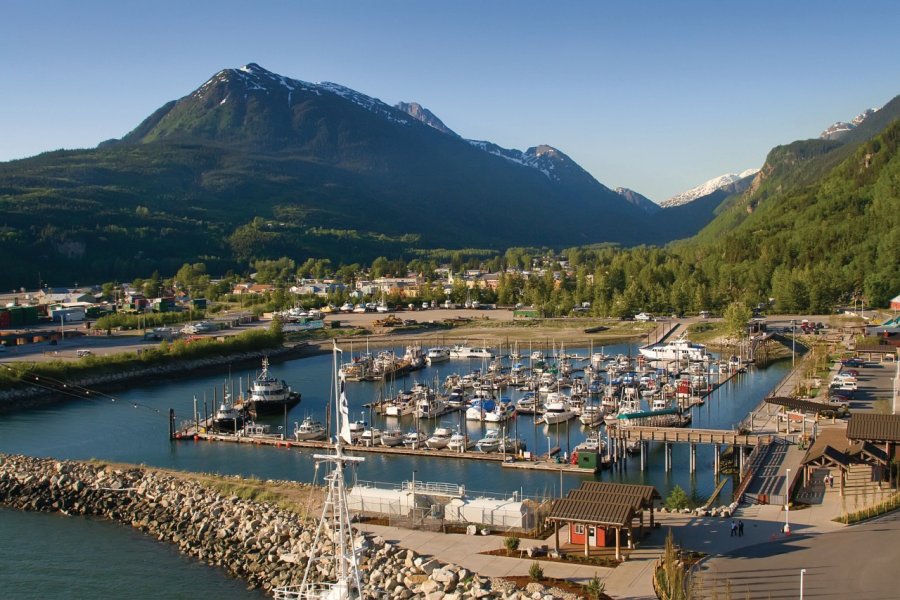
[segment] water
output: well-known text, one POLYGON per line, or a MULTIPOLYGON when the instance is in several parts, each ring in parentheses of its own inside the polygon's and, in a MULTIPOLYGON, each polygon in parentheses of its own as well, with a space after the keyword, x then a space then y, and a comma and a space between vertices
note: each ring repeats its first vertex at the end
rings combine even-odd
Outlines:
MULTIPOLYGON (((202 376, 137 386, 108 398, 65 400, 52 406, 9 414, 0 423, 0 451, 72 459, 97 459, 135 463, 184 470, 310 481, 313 473, 312 451, 240 444, 168 440, 168 408, 175 408, 177 420, 192 418, 194 397, 198 397, 201 414, 205 393, 209 410, 213 411, 213 388, 221 395, 224 376, 202 376)), ((697 474, 688 473, 688 447, 677 443, 673 450, 673 471, 665 472, 661 445, 651 445, 647 471, 640 471, 638 458, 628 459, 625 468, 602 472, 597 475, 576 475, 502 469, 497 463, 455 459, 367 454, 356 476, 363 480, 397 483, 411 479, 414 469, 418 480, 462 483, 471 491, 486 491, 511 495, 514 490, 527 495, 556 496, 592 477, 601 480, 655 485, 664 497, 676 484, 703 501, 717 485, 712 472, 713 448, 701 445, 697 451, 697 474)), ((708 397, 705 405, 693 409, 693 427, 730 428, 742 420, 787 372, 789 363, 778 363, 737 377, 708 397)), ((331 396, 332 358, 330 354, 271 365, 270 372, 301 391, 304 399, 287 414, 287 430, 309 413, 324 421, 326 403, 331 396)), ((425 369, 384 388, 380 383, 347 383, 351 418, 371 419, 362 405, 418 381, 433 383, 435 376, 442 383, 446 374, 482 367, 481 361, 451 361, 425 369)), ((548 442, 567 452, 585 438, 585 430, 577 420, 559 427, 535 426, 530 415, 521 415, 507 430, 525 439, 529 449, 538 454, 546 453, 548 442)), ((87 538, 108 536, 97 522, 85 524, 87 538)), ((470 438, 481 438, 484 427, 466 423, 470 438)), ((274 429, 285 425, 285 418, 278 416, 265 419, 274 429)), ((0 512, 0 528, 9 527, 10 512, 0 512)), ((244 389, 252 371, 234 372, 235 381, 242 376, 244 389)), ((626 345, 606 347, 606 353, 629 352, 626 345)), ((407 417, 399 422, 405 429, 414 426, 415 418, 407 417)), ((9 570, 0 571, 0 586, 6 585, 9 570)), ((459 422, 458 414, 450 414, 439 421, 459 422)), ((522 394, 509 389, 503 393, 515 399, 522 394)), ((439 422, 421 424, 429 433, 439 422)), ((577 354, 588 355, 589 349, 573 349, 577 354)), ((730 497, 730 485, 726 485, 724 498, 730 497)), ((376 426, 383 423, 375 416, 376 426)))
POLYGON ((0 508, 0 565, 0 585, 4 599, 42 598, 72 599, 95 598, 154 598, 187 599, 196 597, 198 589, 209 597, 226 600, 264 598, 262 591, 248 591, 244 583, 228 576, 225 572, 179 554, 174 547, 157 541, 134 530, 105 521, 85 518, 71 518, 56 514, 29 513, 0 508))

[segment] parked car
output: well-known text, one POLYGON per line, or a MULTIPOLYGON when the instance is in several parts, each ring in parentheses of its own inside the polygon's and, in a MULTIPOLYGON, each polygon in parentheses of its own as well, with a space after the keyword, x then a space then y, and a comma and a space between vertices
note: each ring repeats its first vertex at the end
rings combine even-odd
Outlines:
POLYGON ((843 366, 857 368, 865 366, 865 361, 858 357, 851 357, 840 360, 843 366))

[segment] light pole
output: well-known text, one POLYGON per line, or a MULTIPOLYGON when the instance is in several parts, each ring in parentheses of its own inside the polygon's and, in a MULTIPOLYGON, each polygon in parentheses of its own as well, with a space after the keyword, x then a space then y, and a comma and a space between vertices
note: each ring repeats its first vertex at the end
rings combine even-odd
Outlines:
POLYGON ((784 532, 786 535, 790 535, 789 514, 790 490, 790 471, 789 467, 786 471, 785 494, 785 519, 784 532))
POLYGON ((800 572, 800 595, 799 600, 803 600, 804 596, 804 574, 806 573, 806 569, 801 569, 800 572))

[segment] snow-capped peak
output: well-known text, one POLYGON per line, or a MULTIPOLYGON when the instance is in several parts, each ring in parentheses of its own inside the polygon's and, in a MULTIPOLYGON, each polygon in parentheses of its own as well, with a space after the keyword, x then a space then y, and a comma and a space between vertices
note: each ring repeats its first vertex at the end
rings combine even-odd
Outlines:
POLYGON ((236 69, 225 69, 217 73, 192 94, 198 98, 203 98, 211 86, 217 83, 227 83, 237 81, 243 84, 245 92, 254 91, 268 94, 274 91, 300 92, 307 92, 319 95, 326 93, 338 96, 398 124, 406 124, 410 122, 401 112, 379 100, 338 84, 329 82, 312 83, 281 76, 266 69, 255 63, 249 63, 236 69))
POLYGON ((866 118, 875 113, 878 109, 869 108, 857 116, 849 122, 836 122, 823 131, 818 138, 823 139, 830 139, 832 140, 839 139, 860 125, 866 118))
POLYGON ((672 197, 659 204, 664 208, 669 208, 686 204, 701 197, 708 195, 720 189, 736 183, 748 177, 755 175, 760 169, 747 169, 739 174, 731 173, 722 175, 707 181, 702 184, 672 197))

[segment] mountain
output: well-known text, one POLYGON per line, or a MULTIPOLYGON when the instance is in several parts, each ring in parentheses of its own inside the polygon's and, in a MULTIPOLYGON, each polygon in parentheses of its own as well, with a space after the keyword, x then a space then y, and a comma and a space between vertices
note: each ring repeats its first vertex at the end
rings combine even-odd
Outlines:
POLYGON ((458 135, 447 127, 436 115, 426 108, 415 102, 411 103, 401 102, 394 106, 399 110, 424 123, 446 134, 456 136, 458 135))
POLYGON ((313 256, 339 262, 367 262, 378 256, 407 257, 435 248, 502 248, 527 245, 556 247, 603 242, 631 245, 645 241, 642 211, 592 177, 562 151, 543 144, 524 151, 504 149, 492 143, 464 140, 410 104, 403 110, 336 83, 311 83, 281 76, 252 63, 240 68, 221 70, 189 94, 162 106, 121 139, 105 142, 95 149, 53 152, 0 165, 0 209, 5 217, 0 233, 0 258, 7 266, 0 275, 3 285, 31 285, 38 270, 47 281, 127 279, 155 271, 174 272, 185 262, 206 262, 211 273, 245 268, 256 259, 290 256, 301 261, 313 256))
POLYGON ((743 184, 740 182, 745 182, 759 171, 759 169, 747 169, 739 174, 731 173, 718 176, 684 192, 678 194, 660 203, 661 208, 670 208, 680 206, 694 201, 698 199, 709 195, 718 190, 724 189, 732 193, 743 184))
POLYGON ((849 122, 837 122, 827 128, 820 134, 819 139, 832 140, 838 140, 844 137, 850 132, 858 127, 866 119, 879 110, 870 108, 857 116, 849 122))
POLYGON ((661 206, 637 192, 634 191, 627 188, 617 187, 614 191, 632 204, 636 206, 649 215, 653 215, 661 210, 661 206))

